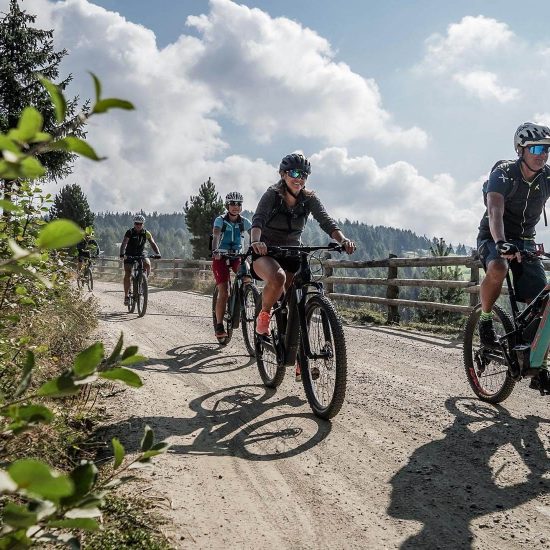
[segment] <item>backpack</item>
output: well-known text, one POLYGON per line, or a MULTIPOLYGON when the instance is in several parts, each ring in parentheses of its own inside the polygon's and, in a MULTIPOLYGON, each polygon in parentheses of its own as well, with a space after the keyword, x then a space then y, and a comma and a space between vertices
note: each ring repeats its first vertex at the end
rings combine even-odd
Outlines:
MULTIPOLYGON (((516 192, 522 180, 522 176, 517 165, 514 161, 506 160, 498 160, 493 166, 490 171, 489 177, 495 169, 500 168, 506 175, 512 183, 512 187, 505 196, 505 201, 510 200, 516 192)), ((484 181, 482 188, 484 203, 487 207, 487 191, 489 180, 489 178, 484 181)), ((546 164, 543 169, 543 172, 547 179, 550 179, 550 169, 546 164)), ((543 207, 544 221, 545 219, 545 226, 548 226, 547 217, 545 207, 543 207)), ((544 199, 547 200, 548 196, 544 199)))
MULTIPOLYGON (((277 203, 272 209, 265 223, 265 227, 270 227, 270 223, 279 213, 283 212, 289 218, 296 217, 298 214, 291 214, 287 212, 287 209, 285 209, 284 201, 283 197, 278 194, 278 198, 277 203)), ((307 219, 310 213, 309 206, 306 200, 302 200, 296 204, 294 208, 299 207, 303 210, 303 215, 304 213, 307 219)), ((289 220, 289 228, 290 226, 290 218, 289 220)))
MULTIPOLYGON (((241 217, 239 219, 238 225, 240 233, 241 239, 244 239, 245 230, 244 227, 244 223, 241 217)), ((220 243, 223 239, 223 238, 227 225, 224 223, 221 228, 220 243)), ((207 250, 212 251, 213 235, 213 233, 209 235, 209 246, 207 250)), ((223 215, 223 220, 228 221, 228 217, 227 213, 224 217, 223 215)))

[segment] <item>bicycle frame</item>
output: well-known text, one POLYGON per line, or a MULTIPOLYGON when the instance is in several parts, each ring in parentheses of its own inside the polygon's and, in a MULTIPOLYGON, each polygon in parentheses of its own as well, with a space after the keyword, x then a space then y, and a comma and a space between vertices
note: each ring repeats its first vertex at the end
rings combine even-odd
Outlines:
POLYGON ((238 271, 231 282, 231 268, 230 271, 230 291, 226 308, 232 322, 233 328, 238 328, 240 320, 242 307, 244 307, 242 296, 243 296, 242 290, 244 285, 243 280, 246 274, 242 272, 241 268, 247 258, 252 254, 250 250, 245 253, 231 254, 226 252, 221 254, 224 258, 228 266, 230 266, 232 261, 240 258, 242 263, 238 271))

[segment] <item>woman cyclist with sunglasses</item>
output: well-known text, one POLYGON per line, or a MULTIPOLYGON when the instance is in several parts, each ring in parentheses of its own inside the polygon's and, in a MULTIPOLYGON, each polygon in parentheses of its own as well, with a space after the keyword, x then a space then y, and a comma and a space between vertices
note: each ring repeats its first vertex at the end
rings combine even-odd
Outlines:
POLYGON ((332 238, 343 245, 348 255, 356 250, 355 243, 346 238, 334 220, 330 217, 314 192, 306 188, 306 181, 311 172, 310 161, 301 154, 293 153, 282 158, 279 169, 280 181, 268 189, 261 198, 252 220, 251 243, 254 253, 252 259, 252 275, 266 283, 262 293, 262 309, 258 316, 256 330, 257 334, 268 334, 271 308, 280 297, 284 289, 288 287, 299 266, 299 257, 274 257, 267 254, 267 246, 295 246, 301 244, 301 236, 310 213, 318 222, 323 230, 332 238))

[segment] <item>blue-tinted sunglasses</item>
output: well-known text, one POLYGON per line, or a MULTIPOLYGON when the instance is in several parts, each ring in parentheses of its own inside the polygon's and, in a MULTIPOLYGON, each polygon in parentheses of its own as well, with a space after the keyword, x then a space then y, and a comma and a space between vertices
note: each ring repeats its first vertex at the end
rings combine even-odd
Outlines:
POLYGON ((302 170, 296 169, 291 169, 293 170, 288 170, 286 173, 292 178, 300 179, 305 180, 307 179, 309 174, 306 172, 302 170))
POLYGON ((532 145, 528 147, 529 152, 534 155, 538 155, 547 154, 549 151, 549 145, 545 144, 546 145, 532 145))

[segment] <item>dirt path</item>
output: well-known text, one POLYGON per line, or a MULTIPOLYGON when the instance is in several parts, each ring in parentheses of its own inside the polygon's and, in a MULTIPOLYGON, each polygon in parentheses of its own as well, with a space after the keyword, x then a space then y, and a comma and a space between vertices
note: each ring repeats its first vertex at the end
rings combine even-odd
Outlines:
POLYGON ((122 329, 127 343, 137 344, 150 361, 138 370, 146 385, 139 391, 126 390, 119 400, 111 427, 129 450, 136 449, 145 423, 151 425, 158 439, 166 439, 173 445, 168 455, 159 458, 149 480, 154 490, 168 498, 172 505, 169 511, 180 548, 418 548, 533 549, 550 547, 550 431, 548 402, 522 382, 502 407, 492 407, 473 399, 462 369, 461 346, 446 339, 378 327, 346 328, 349 363, 349 383, 346 403, 332 424, 318 420, 311 414, 301 385, 290 375, 275 393, 265 390, 238 334, 226 349, 213 343, 209 297, 186 292, 151 290, 148 314, 142 319, 124 312, 120 284, 98 283, 95 292, 100 304, 100 337, 112 347, 122 329))

